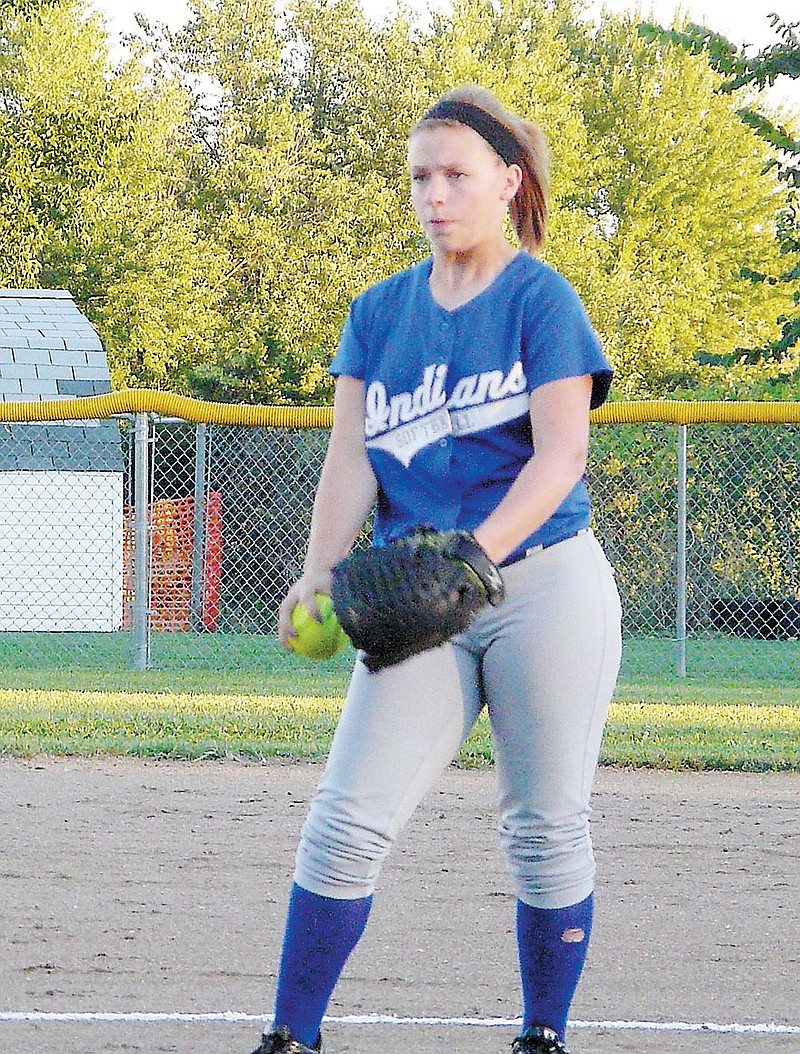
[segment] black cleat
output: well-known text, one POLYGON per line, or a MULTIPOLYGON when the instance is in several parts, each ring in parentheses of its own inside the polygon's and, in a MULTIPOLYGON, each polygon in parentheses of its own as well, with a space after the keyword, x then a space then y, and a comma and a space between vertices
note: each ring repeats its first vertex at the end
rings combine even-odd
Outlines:
POLYGON ((322 1051, 322 1043, 320 1034, 312 1048, 297 1040, 293 1039, 287 1027, 283 1026, 278 1030, 268 1034, 264 1034, 260 1045, 252 1054, 315 1054, 322 1051))
POLYGON ((512 1042, 511 1054, 569 1054, 566 1048, 560 1041, 556 1032, 550 1028, 539 1026, 532 1026, 512 1042))

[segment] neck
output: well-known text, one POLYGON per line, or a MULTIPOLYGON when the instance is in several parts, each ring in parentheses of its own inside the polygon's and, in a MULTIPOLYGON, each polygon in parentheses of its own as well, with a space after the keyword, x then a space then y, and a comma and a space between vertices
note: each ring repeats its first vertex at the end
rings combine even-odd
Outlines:
POLYGON ((504 240, 502 245, 498 244, 480 253, 451 254, 434 252, 430 283, 431 294, 441 306, 452 309, 475 297, 492 283, 517 254, 518 250, 504 240))

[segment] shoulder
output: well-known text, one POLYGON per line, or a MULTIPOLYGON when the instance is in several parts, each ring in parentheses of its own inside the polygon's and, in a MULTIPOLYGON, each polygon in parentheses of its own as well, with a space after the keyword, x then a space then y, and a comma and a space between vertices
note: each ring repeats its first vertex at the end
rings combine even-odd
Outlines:
POLYGON ((364 315, 372 316, 384 309, 405 301, 412 300, 426 287, 431 267, 431 259, 426 260, 405 270, 393 274, 366 289, 355 298, 351 306, 351 313, 356 316, 364 315))
POLYGON ((341 335, 337 352, 329 368, 335 376, 343 373, 362 378, 371 372, 377 355, 391 346, 391 336, 404 347, 408 347, 409 339, 401 339, 397 333, 404 327, 414 329, 425 310, 426 298, 430 299, 427 284, 431 261, 424 262, 388 277, 365 290, 352 301, 341 335))
POLYGON ((523 251, 515 261, 513 280, 517 283, 517 288, 510 291, 519 305, 524 320, 523 325, 527 327, 576 325, 591 328, 583 301, 571 282, 561 273, 541 260, 523 251))
POLYGON ((536 296, 548 296, 554 298, 560 298, 566 301, 579 301, 578 295, 572 284, 565 276, 537 257, 533 256, 525 250, 521 250, 514 262, 515 267, 513 276, 525 290, 536 296))

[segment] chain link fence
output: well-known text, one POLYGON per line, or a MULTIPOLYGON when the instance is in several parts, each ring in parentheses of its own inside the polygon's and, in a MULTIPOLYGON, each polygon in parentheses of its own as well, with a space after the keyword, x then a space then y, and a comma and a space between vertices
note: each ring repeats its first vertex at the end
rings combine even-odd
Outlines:
MULTIPOLYGON (((0 423, 0 669, 97 664, 119 671, 148 668, 247 669, 253 642, 273 637, 279 601, 301 569, 316 484, 328 441, 328 429, 209 423, 138 413, 81 426, 81 460, 69 460, 70 422, 0 423), (60 457, 42 464, 42 451, 59 448, 60 457)), ((800 426, 795 423, 708 423, 689 425, 647 421, 607 422, 594 426, 588 474, 597 531, 616 570, 624 607, 625 644, 622 677, 630 682, 648 678, 795 683, 800 675, 800 426)))

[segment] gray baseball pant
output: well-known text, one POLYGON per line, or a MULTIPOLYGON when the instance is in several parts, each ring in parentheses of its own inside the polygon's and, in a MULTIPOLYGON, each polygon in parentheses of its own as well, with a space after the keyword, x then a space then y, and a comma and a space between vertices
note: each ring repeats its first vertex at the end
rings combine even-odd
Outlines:
POLYGON ((422 797, 457 754, 485 705, 491 725, 498 789, 501 843, 518 898, 535 907, 560 908, 579 902, 593 891, 595 867, 589 830, 590 796, 608 705, 615 685, 621 653, 620 604, 612 569, 594 535, 589 530, 550 547, 533 551, 524 559, 503 569, 507 598, 499 607, 483 609, 468 631, 447 644, 372 675, 358 660, 324 773, 311 804, 296 857, 295 882, 315 894, 343 899, 366 897, 373 892, 383 861, 422 797))

